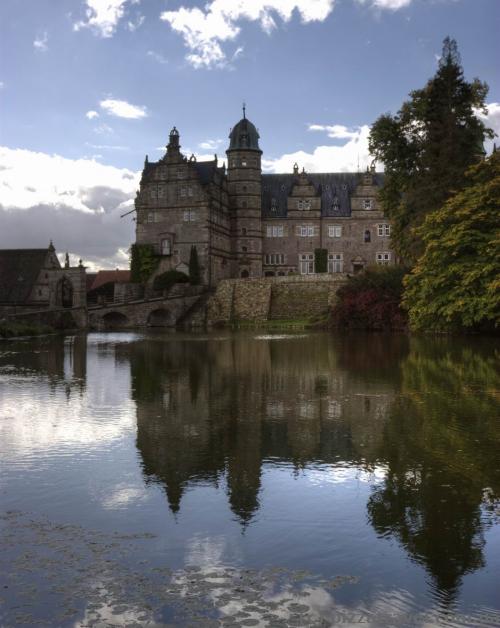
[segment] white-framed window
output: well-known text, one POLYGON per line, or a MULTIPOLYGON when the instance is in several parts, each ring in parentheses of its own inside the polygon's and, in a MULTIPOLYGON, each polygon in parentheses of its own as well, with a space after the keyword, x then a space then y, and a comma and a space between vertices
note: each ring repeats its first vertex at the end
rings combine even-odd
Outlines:
POLYGON ((148 223, 152 223, 155 222, 155 212, 149 212, 147 215, 147 221, 148 223))
POLYGON ((383 223, 385 224, 378 224, 378 236, 390 236, 391 229, 391 225, 389 224, 383 223))
POLYGON ((283 225, 268 225, 266 228, 266 237, 284 237, 284 229, 283 225))
POLYGON ((266 254, 265 259, 266 266, 267 265, 277 265, 284 264, 285 262, 285 255, 281 253, 269 253, 271 254, 266 254))
POLYGON ((297 201, 297 208, 300 210, 310 210, 311 208, 311 200, 301 199, 297 201))
POLYGON ((161 240, 161 255, 171 255, 171 242, 170 238, 166 238, 161 240))
POLYGON ((192 209, 187 209, 189 210, 184 210, 183 215, 183 220, 186 222, 192 222, 197 220, 197 215, 196 211, 192 209))
POLYGON ((376 260, 377 264, 382 265, 389 265, 391 260, 391 253, 389 252, 380 252, 376 254, 376 260))
POLYGON ((310 253, 304 254, 299 254, 299 266, 300 274, 314 274, 314 254, 310 253))
POLYGON ((342 226, 336 225, 329 225, 328 228, 328 236, 331 237, 341 237, 342 235, 342 226))
POLYGON ((366 210, 371 210, 372 208, 372 199, 363 199, 363 209, 366 210))
POLYGON ((329 253, 328 256, 328 273, 339 273, 343 272, 343 253, 329 253))
POLYGON ((311 225, 301 225, 297 227, 297 235, 301 236, 302 237, 313 237, 315 234, 315 227, 311 225))

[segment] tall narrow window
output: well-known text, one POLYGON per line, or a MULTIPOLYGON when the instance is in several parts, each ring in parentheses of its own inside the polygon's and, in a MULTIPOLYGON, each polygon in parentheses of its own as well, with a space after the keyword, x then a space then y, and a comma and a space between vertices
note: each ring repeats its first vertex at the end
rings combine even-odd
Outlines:
POLYGON ((328 236, 331 237, 335 237, 340 238, 342 235, 342 226, 336 225, 329 225, 328 230, 328 236))
POLYGON ((341 273, 343 270, 343 255, 340 253, 332 253, 328 255, 328 273, 341 273))
POLYGON ((171 240, 168 238, 166 238, 161 240, 161 254, 167 256, 171 255, 171 240))
POLYGON ((300 274, 306 275, 307 274, 314 274, 314 254, 299 254, 299 266, 300 274))
MULTIPOLYGON (((364 241, 365 243, 369 243, 371 240, 371 234, 370 230, 365 230, 364 235, 364 241)), ((379 234, 380 236, 380 233, 379 234)))

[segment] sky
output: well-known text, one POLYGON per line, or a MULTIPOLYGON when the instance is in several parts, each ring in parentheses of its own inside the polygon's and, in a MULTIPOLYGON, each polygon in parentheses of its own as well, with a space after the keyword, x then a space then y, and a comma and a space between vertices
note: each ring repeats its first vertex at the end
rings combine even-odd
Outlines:
POLYGON ((132 207, 146 153, 152 162, 163 156, 170 129, 175 125, 180 130, 182 151, 200 158, 225 160, 229 132, 242 116, 242 102, 246 103, 247 116, 258 128, 265 172, 291 172, 294 161, 309 172, 354 171, 369 164, 368 139, 370 125, 384 112, 396 113, 412 89, 421 88, 436 71, 444 37, 456 38, 467 80, 478 77, 490 86, 484 121, 500 135, 500 37, 500 0, 22 0, 0 0, 0 248, 43 248, 52 239, 60 255, 69 250, 73 264, 81 257, 88 269, 128 267, 128 249, 134 238, 133 213, 121 218, 132 207))

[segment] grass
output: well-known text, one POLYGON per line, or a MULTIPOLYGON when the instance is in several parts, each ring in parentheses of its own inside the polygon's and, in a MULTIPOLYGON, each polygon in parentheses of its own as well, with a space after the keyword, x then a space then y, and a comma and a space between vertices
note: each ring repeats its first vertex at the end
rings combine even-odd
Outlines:
POLYGON ((54 332, 53 328, 47 325, 43 325, 27 322, 21 322, 0 322, 0 338, 6 338, 26 336, 35 336, 48 334, 54 332))

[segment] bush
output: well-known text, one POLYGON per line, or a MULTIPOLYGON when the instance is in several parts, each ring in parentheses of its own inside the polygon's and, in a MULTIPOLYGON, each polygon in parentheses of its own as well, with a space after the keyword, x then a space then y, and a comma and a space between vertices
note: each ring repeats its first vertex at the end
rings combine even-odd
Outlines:
POLYGON ((403 289, 403 278, 406 272, 405 268, 392 266, 382 266, 368 269, 363 273, 349 278, 347 284, 341 287, 337 293, 338 301, 332 311, 332 322, 335 327, 351 329, 380 330, 398 330, 405 329, 407 324, 407 317, 405 311, 400 307, 403 289))
POLYGON ((25 336, 29 336, 49 334, 54 332, 53 328, 46 325, 42 325, 30 322, 10 321, 12 322, 6 322, 0 323, 0 338, 7 338, 25 336))
POLYGON ((198 285, 200 282, 200 269, 197 248, 193 245, 190 250, 189 269, 189 273, 190 281, 192 285, 198 285))
POLYGON ((315 251, 314 261, 315 269, 315 273, 326 273, 327 271, 328 257, 328 253, 327 249, 317 248, 315 251))
POLYGON ((132 244, 130 252, 131 281, 135 283, 145 283, 157 267, 159 262, 159 257, 155 254, 153 245, 148 244, 132 244))
POLYGON ((156 277, 153 282, 153 286, 154 290, 162 291, 170 289, 174 284, 179 283, 188 283, 190 279, 185 273, 172 269, 161 274, 156 277))

